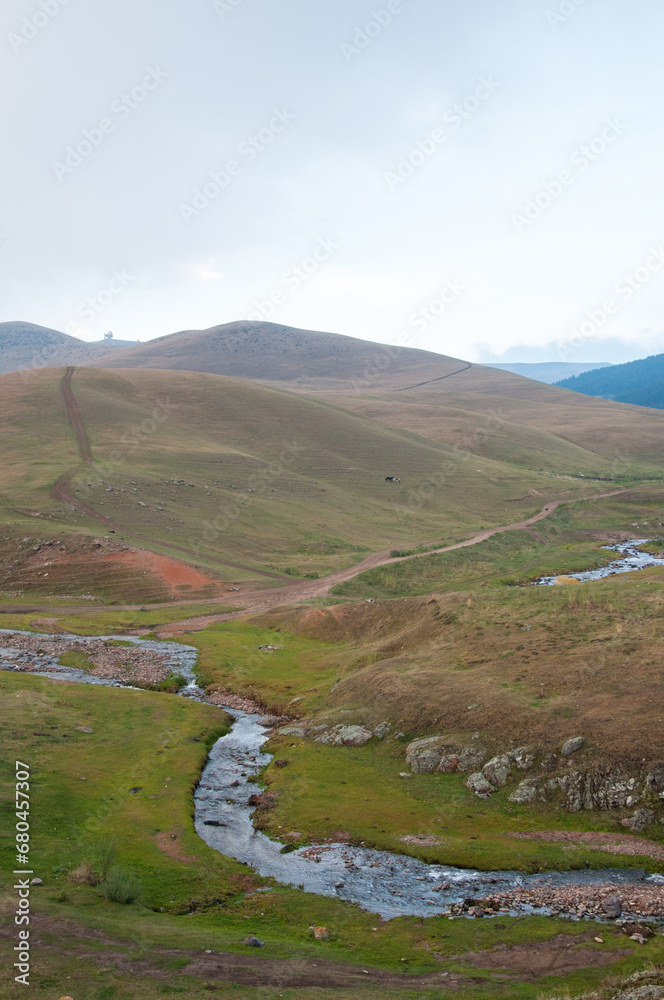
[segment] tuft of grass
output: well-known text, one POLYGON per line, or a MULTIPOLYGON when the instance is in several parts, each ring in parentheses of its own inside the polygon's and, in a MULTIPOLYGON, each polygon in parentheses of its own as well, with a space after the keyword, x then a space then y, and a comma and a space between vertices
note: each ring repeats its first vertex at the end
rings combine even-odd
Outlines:
POLYGON ((112 866, 100 887, 103 894, 108 900, 126 905, 136 902, 140 896, 142 889, 141 882, 131 870, 120 866, 112 866))

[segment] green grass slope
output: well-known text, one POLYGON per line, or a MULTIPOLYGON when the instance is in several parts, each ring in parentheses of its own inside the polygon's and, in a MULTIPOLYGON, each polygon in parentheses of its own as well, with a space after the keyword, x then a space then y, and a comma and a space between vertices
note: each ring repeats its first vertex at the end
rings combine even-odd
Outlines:
MULTIPOLYGON (((364 555, 387 547, 444 541, 481 527, 507 523, 536 512, 546 500, 568 496, 578 486, 453 447, 445 443, 304 396, 246 381, 199 373, 154 371, 102 371, 84 368, 75 370, 72 385, 91 448, 93 464, 82 468, 70 484, 74 497, 116 526, 115 540, 131 531, 143 536, 147 549, 170 544, 185 550, 180 557, 219 569, 229 579, 250 579, 257 569, 277 576, 323 574, 358 563, 364 555), (219 567, 219 560, 232 561, 236 567, 219 567), (389 475, 400 476, 400 483, 385 482, 389 475)), ((31 521, 33 534, 37 514, 40 533, 80 530, 105 535, 111 528, 50 494, 57 479, 80 464, 76 440, 61 397, 62 369, 45 369, 25 380, 20 373, 0 378, 3 480, 1 518, 23 529, 31 521)))

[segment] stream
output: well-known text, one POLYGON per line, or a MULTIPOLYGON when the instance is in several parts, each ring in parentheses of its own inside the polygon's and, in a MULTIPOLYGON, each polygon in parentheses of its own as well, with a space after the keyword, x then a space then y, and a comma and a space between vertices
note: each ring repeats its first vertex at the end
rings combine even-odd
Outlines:
MULTIPOLYGON (((272 840, 254 828, 249 798, 261 789, 248 779, 259 774, 273 758, 261 749, 268 739, 273 721, 226 707, 225 711, 234 719, 231 731, 213 745, 195 794, 195 830, 204 842, 214 849, 254 868, 258 873, 312 893, 351 902, 386 919, 401 916, 429 916, 445 912, 468 897, 482 897, 517 888, 607 885, 660 885, 664 883, 662 875, 646 875, 643 870, 608 869, 526 875, 516 871, 486 872, 425 863, 406 855, 340 843, 324 844, 283 851, 285 844, 272 840)), ((180 695, 203 701, 203 693, 196 683, 194 669, 198 652, 195 647, 128 636, 100 636, 50 635, 2 629, 0 633, 0 668, 60 680, 119 687, 131 687, 116 680, 95 677, 85 671, 60 664, 56 652, 20 649, 11 645, 10 635, 37 637, 51 647, 60 639, 65 644, 85 645, 116 639, 167 656, 166 664, 188 680, 180 695)), ((549 912, 523 905, 516 912, 549 912)))
POLYGON ((614 575, 627 573, 651 567, 664 565, 664 558, 660 558, 639 550, 639 546, 646 544, 651 539, 633 539, 628 541, 601 547, 606 550, 620 553, 624 558, 614 560, 606 566, 593 570, 543 577, 535 581, 535 585, 551 586, 574 580, 583 582, 602 579, 614 575))

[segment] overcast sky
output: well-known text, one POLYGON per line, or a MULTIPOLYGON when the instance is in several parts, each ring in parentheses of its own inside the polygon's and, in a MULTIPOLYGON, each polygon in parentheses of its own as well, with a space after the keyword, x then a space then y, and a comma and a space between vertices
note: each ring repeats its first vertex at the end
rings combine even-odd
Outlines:
POLYGON ((0 320, 24 319, 95 341, 110 329, 118 339, 140 339, 252 317, 391 343, 400 342, 472 360, 625 360, 664 350, 664 261, 662 116, 664 7, 650 0, 293 0, 5 0, 0 13, 3 88, 0 229, 0 320))

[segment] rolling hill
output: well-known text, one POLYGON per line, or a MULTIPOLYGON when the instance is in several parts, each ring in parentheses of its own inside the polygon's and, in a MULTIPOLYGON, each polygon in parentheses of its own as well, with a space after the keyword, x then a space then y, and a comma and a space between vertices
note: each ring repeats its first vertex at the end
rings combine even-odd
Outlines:
MULTIPOLYGON (((479 528, 509 523, 539 511, 545 501, 597 490, 594 484, 560 478, 465 447, 455 447, 436 437, 436 409, 431 406, 419 432, 398 425, 396 412, 352 413, 325 400, 229 377, 187 372, 75 369, 71 385, 77 413, 71 411, 64 368, 35 370, 27 382, 21 373, 0 376, 1 459, 3 472, 0 518, 18 534, 56 538, 63 532, 100 535, 202 566, 223 579, 281 581, 289 576, 322 575, 350 566, 384 547, 456 540, 479 528)), ((597 454, 531 428, 531 448, 555 451, 568 472, 590 471, 602 461, 597 454)), ((405 406, 405 423, 414 422, 411 403, 405 406)), ((545 390, 567 399, 563 390, 545 390)))
POLYGON ((273 383, 284 383, 298 388, 352 386, 366 383, 397 387, 447 375, 465 366, 463 361, 414 348, 392 347, 337 334, 302 330, 266 322, 239 321, 202 330, 187 331, 168 335, 90 362, 101 368, 147 368, 204 372, 273 383))
POLYGON ((559 381, 558 385, 576 392, 621 402, 660 409, 664 409, 664 353, 647 358, 586 373, 559 381))
POLYGON ((71 364, 91 363, 97 358, 108 355, 127 347, 132 342, 111 339, 94 342, 87 342, 52 329, 21 321, 0 322, 0 374, 71 364))

